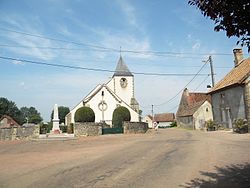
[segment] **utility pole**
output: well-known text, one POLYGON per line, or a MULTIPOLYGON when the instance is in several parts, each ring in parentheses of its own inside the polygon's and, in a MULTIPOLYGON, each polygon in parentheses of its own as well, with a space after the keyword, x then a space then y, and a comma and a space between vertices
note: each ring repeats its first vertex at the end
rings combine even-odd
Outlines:
POLYGON ((210 64, 211 74, 212 82, 212 86, 213 88, 215 83, 214 78, 214 72, 213 68, 212 59, 211 55, 210 55, 208 60, 210 64))
POLYGON ((152 128, 155 128, 153 127, 154 123, 154 108, 153 110, 154 105, 152 105, 152 111, 151 109, 152 115, 152 128))

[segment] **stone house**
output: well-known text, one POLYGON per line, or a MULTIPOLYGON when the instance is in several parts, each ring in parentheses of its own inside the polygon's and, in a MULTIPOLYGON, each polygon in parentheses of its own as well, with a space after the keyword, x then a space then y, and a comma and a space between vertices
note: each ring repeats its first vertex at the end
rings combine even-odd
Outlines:
POLYGON ((177 125, 182 127, 194 129, 198 130, 202 130, 205 129, 205 122, 211 119, 213 120, 212 110, 211 101, 211 96, 205 93, 190 93, 186 87, 183 92, 179 106, 177 111, 176 116, 177 125))
POLYGON ((14 119, 7 115, 3 115, 0 119, 0 128, 8 128, 15 127, 19 127, 22 126, 18 124, 14 119))
POLYGON ((147 115, 144 119, 145 122, 148 123, 149 128, 153 128, 153 121, 157 123, 159 127, 169 127, 171 123, 173 123, 175 120, 175 114, 173 113, 162 113, 158 114, 155 114, 154 117, 154 121, 151 115, 147 115))
POLYGON ((214 121, 222 125, 227 128, 232 128, 234 120, 241 118, 246 119, 250 122, 250 58, 244 59, 242 49, 233 49, 234 57, 234 68, 221 80, 209 91, 210 96, 211 94, 213 111, 214 121))
POLYGON ((97 85, 86 97, 82 100, 66 115, 65 120, 66 125, 69 125, 71 123, 75 123, 74 119, 75 113, 80 107, 85 106, 90 107, 94 111, 95 115, 95 122, 101 122, 105 121, 107 124, 112 125, 112 118, 114 110, 119 106, 124 106, 129 110, 131 117, 131 121, 135 122, 139 122, 139 105, 135 98, 134 86, 135 84, 134 79, 134 75, 130 71, 124 61, 121 55, 117 64, 115 72, 110 80, 106 83, 97 85))

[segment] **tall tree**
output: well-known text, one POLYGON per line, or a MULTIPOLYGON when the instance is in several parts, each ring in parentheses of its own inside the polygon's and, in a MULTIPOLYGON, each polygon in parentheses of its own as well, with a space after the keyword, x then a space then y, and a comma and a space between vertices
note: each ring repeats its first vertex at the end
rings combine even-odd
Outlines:
POLYGON ((22 107, 20 110, 25 120, 26 118, 26 123, 28 119, 29 124, 30 123, 38 124, 38 123, 42 122, 43 119, 42 118, 39 112, 33 107, 22 107))
MULTIPOLYGON (((59 123, 62 124, 60 123, 65 123, 65 117, 70 111, 69 107, 61 106, 59 106, 58 109, 59 121, 60 119, 59 123)), ((53 116, 54 110, 52 110, 51 117, 51 122, 53 120, 53 116)))
POLYGON ((24 120, 21 112, 13 101, 10 101, 6 98, 1 97, 0 100, 0 117, 4 115, 7 115, 13 118, 17 123, 22 124, 24 120))
POLYGON ((188 0, 188 4, 196 6, 201 12, 205 17, 208 17, 214 21, 215 25, 214 30, 217 31, 223 30, 226 31, 226 35, 230 38, 230 37, 235 36, 239 38, 240 39, 236 42, 241 44, 241 46, 247 46, 248 48, 248 52, 250 52, 250 4, 249 0, 188 0))

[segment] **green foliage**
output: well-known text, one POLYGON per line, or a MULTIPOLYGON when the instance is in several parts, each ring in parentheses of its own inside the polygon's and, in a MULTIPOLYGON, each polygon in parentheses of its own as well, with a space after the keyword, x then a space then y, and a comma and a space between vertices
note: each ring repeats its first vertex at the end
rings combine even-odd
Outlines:
POLYGON ((53 125, 50 121, 50 123, 46 124, 48 123, 41 123, 40 126, 40 134, 43 134, 50 133, 50 130, 52 130, 53 125))
POLYGON ((205 125, 208 131, 213 131, 218 129, 218 127, 216 123, 211 119, 207 121, 206 120, 205 125))
POLYGON ((118 107, 114 110, 112 120, 113 127, 122 127, 123 120, 124 121, 130 121, 131 118, 129 110, 125 107, 121 106, 119 107, 118 107))
POLYGON ((18 123, 22 125, 25 120, 23 117, 21 112, 13 101, 10 101, 6 98, 1 97, 0 100, 0 119, 3 115, 7 115, 11 117, 18 123))
POLYGON ((68 126, 66 125, 59 125, 59 127, 62 132, 63 133, 67 133, 68 126))
POLYGON ((39 112, 33 107, 27 108, 29 107, 22 107, 20 110, 24 119, 25 119, 25 122, 29 121, 27 122, 31 123, 38 124, 43 120, 39 112))
POLYGON ((242 46, 246 45, 248 47, 248 51, 250 51, 250 29, 249 25, 250 15, 250 5, 249 0, 213 0, 189 0, 188 3, 197 7, 205 17, 208 17, 214 21, 215 25, 214 31, 218 31, 222 30, 226 31, 226 35, 229 37, 235 36, 239 38, 241 39, 237 42, 237 45, 240 41, 242 46))
MULTIPOLYGON (((58 107, 58 111, 59 121, 60 119, 59 124, 64 123, 65 123, 65 117, 70 111, 69 107, 61 106, 58 107)), ((52 110, 51 117, 51 122, 53 120, 53 116, 54 110, 52 110)))
POLYGON ((177 127, 177 122, 175 121, 171 123, 170 126, 173 127, 177 127))
POLYGON ((234 131, 240 133, 244 133, 248 132, 248 124, 246 119, 244 119, 238 118, 240 119, 236 119, 233 124, 235 125, 233 125, 234 127, 234 131))
POLYGON ((79 108, 76 112, 74 118, 75 122, 95 122, 95 114, 93 110, 89 107, 84 107, 86 106, 79 108))

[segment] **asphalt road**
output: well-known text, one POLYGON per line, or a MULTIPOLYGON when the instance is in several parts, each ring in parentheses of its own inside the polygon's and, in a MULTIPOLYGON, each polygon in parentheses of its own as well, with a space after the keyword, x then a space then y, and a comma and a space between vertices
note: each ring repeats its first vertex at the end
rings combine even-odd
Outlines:
POLYGON ((136 188, 141 187, 145 188, 188 187, 250 187, 250 134, 245 134, 241 135, 228 132, 208 132, 190 131, 179 129, 160 129, 156 132, 152 130, 150 133, 137 135, 107 135, 96 137, 81 138, 77 140, 61 141, 28 141, 0 142, 0 158, 1 164, 0 183, 0 187, 33 187, 37 188, 52 187, 99 187, 101 188, 112 187, 136 188))

